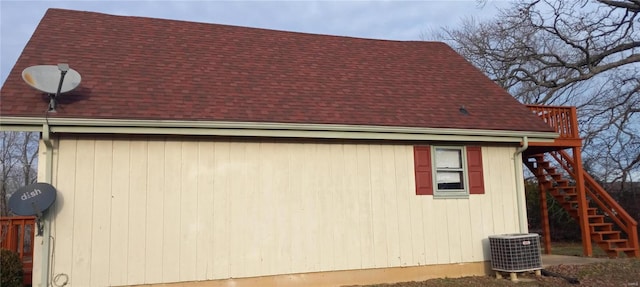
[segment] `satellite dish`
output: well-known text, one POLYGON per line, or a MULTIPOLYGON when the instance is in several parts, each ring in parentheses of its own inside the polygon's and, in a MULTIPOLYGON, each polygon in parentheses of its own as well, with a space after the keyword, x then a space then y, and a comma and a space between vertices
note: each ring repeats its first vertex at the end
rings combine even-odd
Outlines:
POLYGON ((8 206, 14 214, 25 216, 37 215, 38 217, 53 204, 56 198, 56 189, 51 185, 47 183, 35 183, 23 187, 19 189, 13 194, 9 200, 8 206))
POLYGON ((58 64, 57 66, 51 65, 41 65, 29 67, 23 70, 22 77, 25 82, 36 89, 49 94, 49 112, 55 112, 56 104, 56 98, 62 93, 68 92, 76 88, 81 83, 81 76, 77 71, 70 69, 68 64, 58 64))
POLYGON ((22 75, 23 80, 32 87, 40 91, 51 94, 55 94, 58 93, 58 88, 60 87, 59 93, 66 93, 78 87, 81 81, 81 76, 76 70, 69 68, 68 64, 60 64, 58 65, 38 65, 29 67, 23 70, 22 75), (61 84, 61 77, 65 77, 61 84), (62 76, 63 72, 67 75, 62 76))

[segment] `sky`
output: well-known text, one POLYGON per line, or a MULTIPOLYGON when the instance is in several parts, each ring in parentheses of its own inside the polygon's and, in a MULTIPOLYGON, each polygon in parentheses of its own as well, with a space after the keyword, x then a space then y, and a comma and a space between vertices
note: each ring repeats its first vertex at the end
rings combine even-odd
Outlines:
POLYGON ((479 5, 476 0, 440 1, 311 1, 307 0, 291 1, 215 1, 195 0, 152 1, 148 0, 130 1, 98 1, 94 0, 54 1, 0 0, 0 82, 4 83, 11 69, 48 8, 59 8, 98 12, 115 15, 148 17, 240 26, 299 32, 391 40, 420 40, 420 35, 444 26, 455 27, 463 17, 489 18, 495 16, 499 9, 510 5, 507 1, 488 0, 484 5, 479 5))

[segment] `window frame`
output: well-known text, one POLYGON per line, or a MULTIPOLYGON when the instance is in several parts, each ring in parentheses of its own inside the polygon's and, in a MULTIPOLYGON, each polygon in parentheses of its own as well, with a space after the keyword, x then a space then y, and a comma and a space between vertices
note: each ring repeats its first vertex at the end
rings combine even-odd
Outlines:
POLYGON ((450 145, 432 145, 430 151, 431 153, 432 179, 433 194, 434 198, 469 198, 470 191, 468 175, 468 166, 466 146, 450 145), (436 152, 440 149, 457 150, 460 152, 461 168, 456 168, 455 171, 462 171, 461 180, 463 185, 463 189, 440 189, 437 182, 438 176, 438 171, 442 172, 451 171, 452 169, 447 170, 447 169, 438 168, 437 161, 438 157, 436 152))

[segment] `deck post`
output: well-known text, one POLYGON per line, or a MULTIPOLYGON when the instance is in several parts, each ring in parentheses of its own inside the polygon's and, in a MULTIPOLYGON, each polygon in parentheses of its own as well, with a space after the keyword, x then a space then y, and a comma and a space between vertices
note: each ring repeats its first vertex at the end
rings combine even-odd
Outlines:
POLYGON ((572 149, 575 165, 574 170, 578 195, 578 215, 581 232, 583 251, 584 256, 592 257, 592 251, 591 237, 588 217, 588 205, 586 197, 584 174, 581 157, 581 147, 573 147, 572 149))
POLYGON ((551 245, 550 228, 548 212, 547 199, 546 195, 547 191, 545 186, 539 185, 540 198, 541 220, 542 227, 543 231, 543 235, 544 253, 547 254, 551 254, 551 245))
POLYGON ((638 246, 638 235, 637 224, 633 224, 630 229, 630 231, 628 234, 631 247, 635 248, 636 249, 632 252, 631 257, 638 258, 640 258, 640 246, 638 246))
MULTIPOLYGON (((548 212, 547 199, 546 195, 547 189, 545 185, 541 183, 539 179, 538 189, 539 187, 539 194, 541 217, 542 233, 542 237, 544 248, 544 254, 551 254, 551 245, 550 228, 548 212)), ((536 175, 543 175, 543 168, 538 164, 536 167, 536 175)))

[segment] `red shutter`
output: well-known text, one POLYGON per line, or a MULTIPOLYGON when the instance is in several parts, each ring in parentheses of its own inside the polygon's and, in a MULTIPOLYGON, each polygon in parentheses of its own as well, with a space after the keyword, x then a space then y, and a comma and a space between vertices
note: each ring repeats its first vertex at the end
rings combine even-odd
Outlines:
POLYGON ((468 176, 469 180, 469 194, 484 194, 483 170, 482 161, 482 154, 481 147, 475 146, 468 146, 467 149, 468 176))
POLYGON ((433 195, 433 187, 431 161, 430 146, 414 146, 414 163, 415 175, 416 191, 416 195, 433 195))

